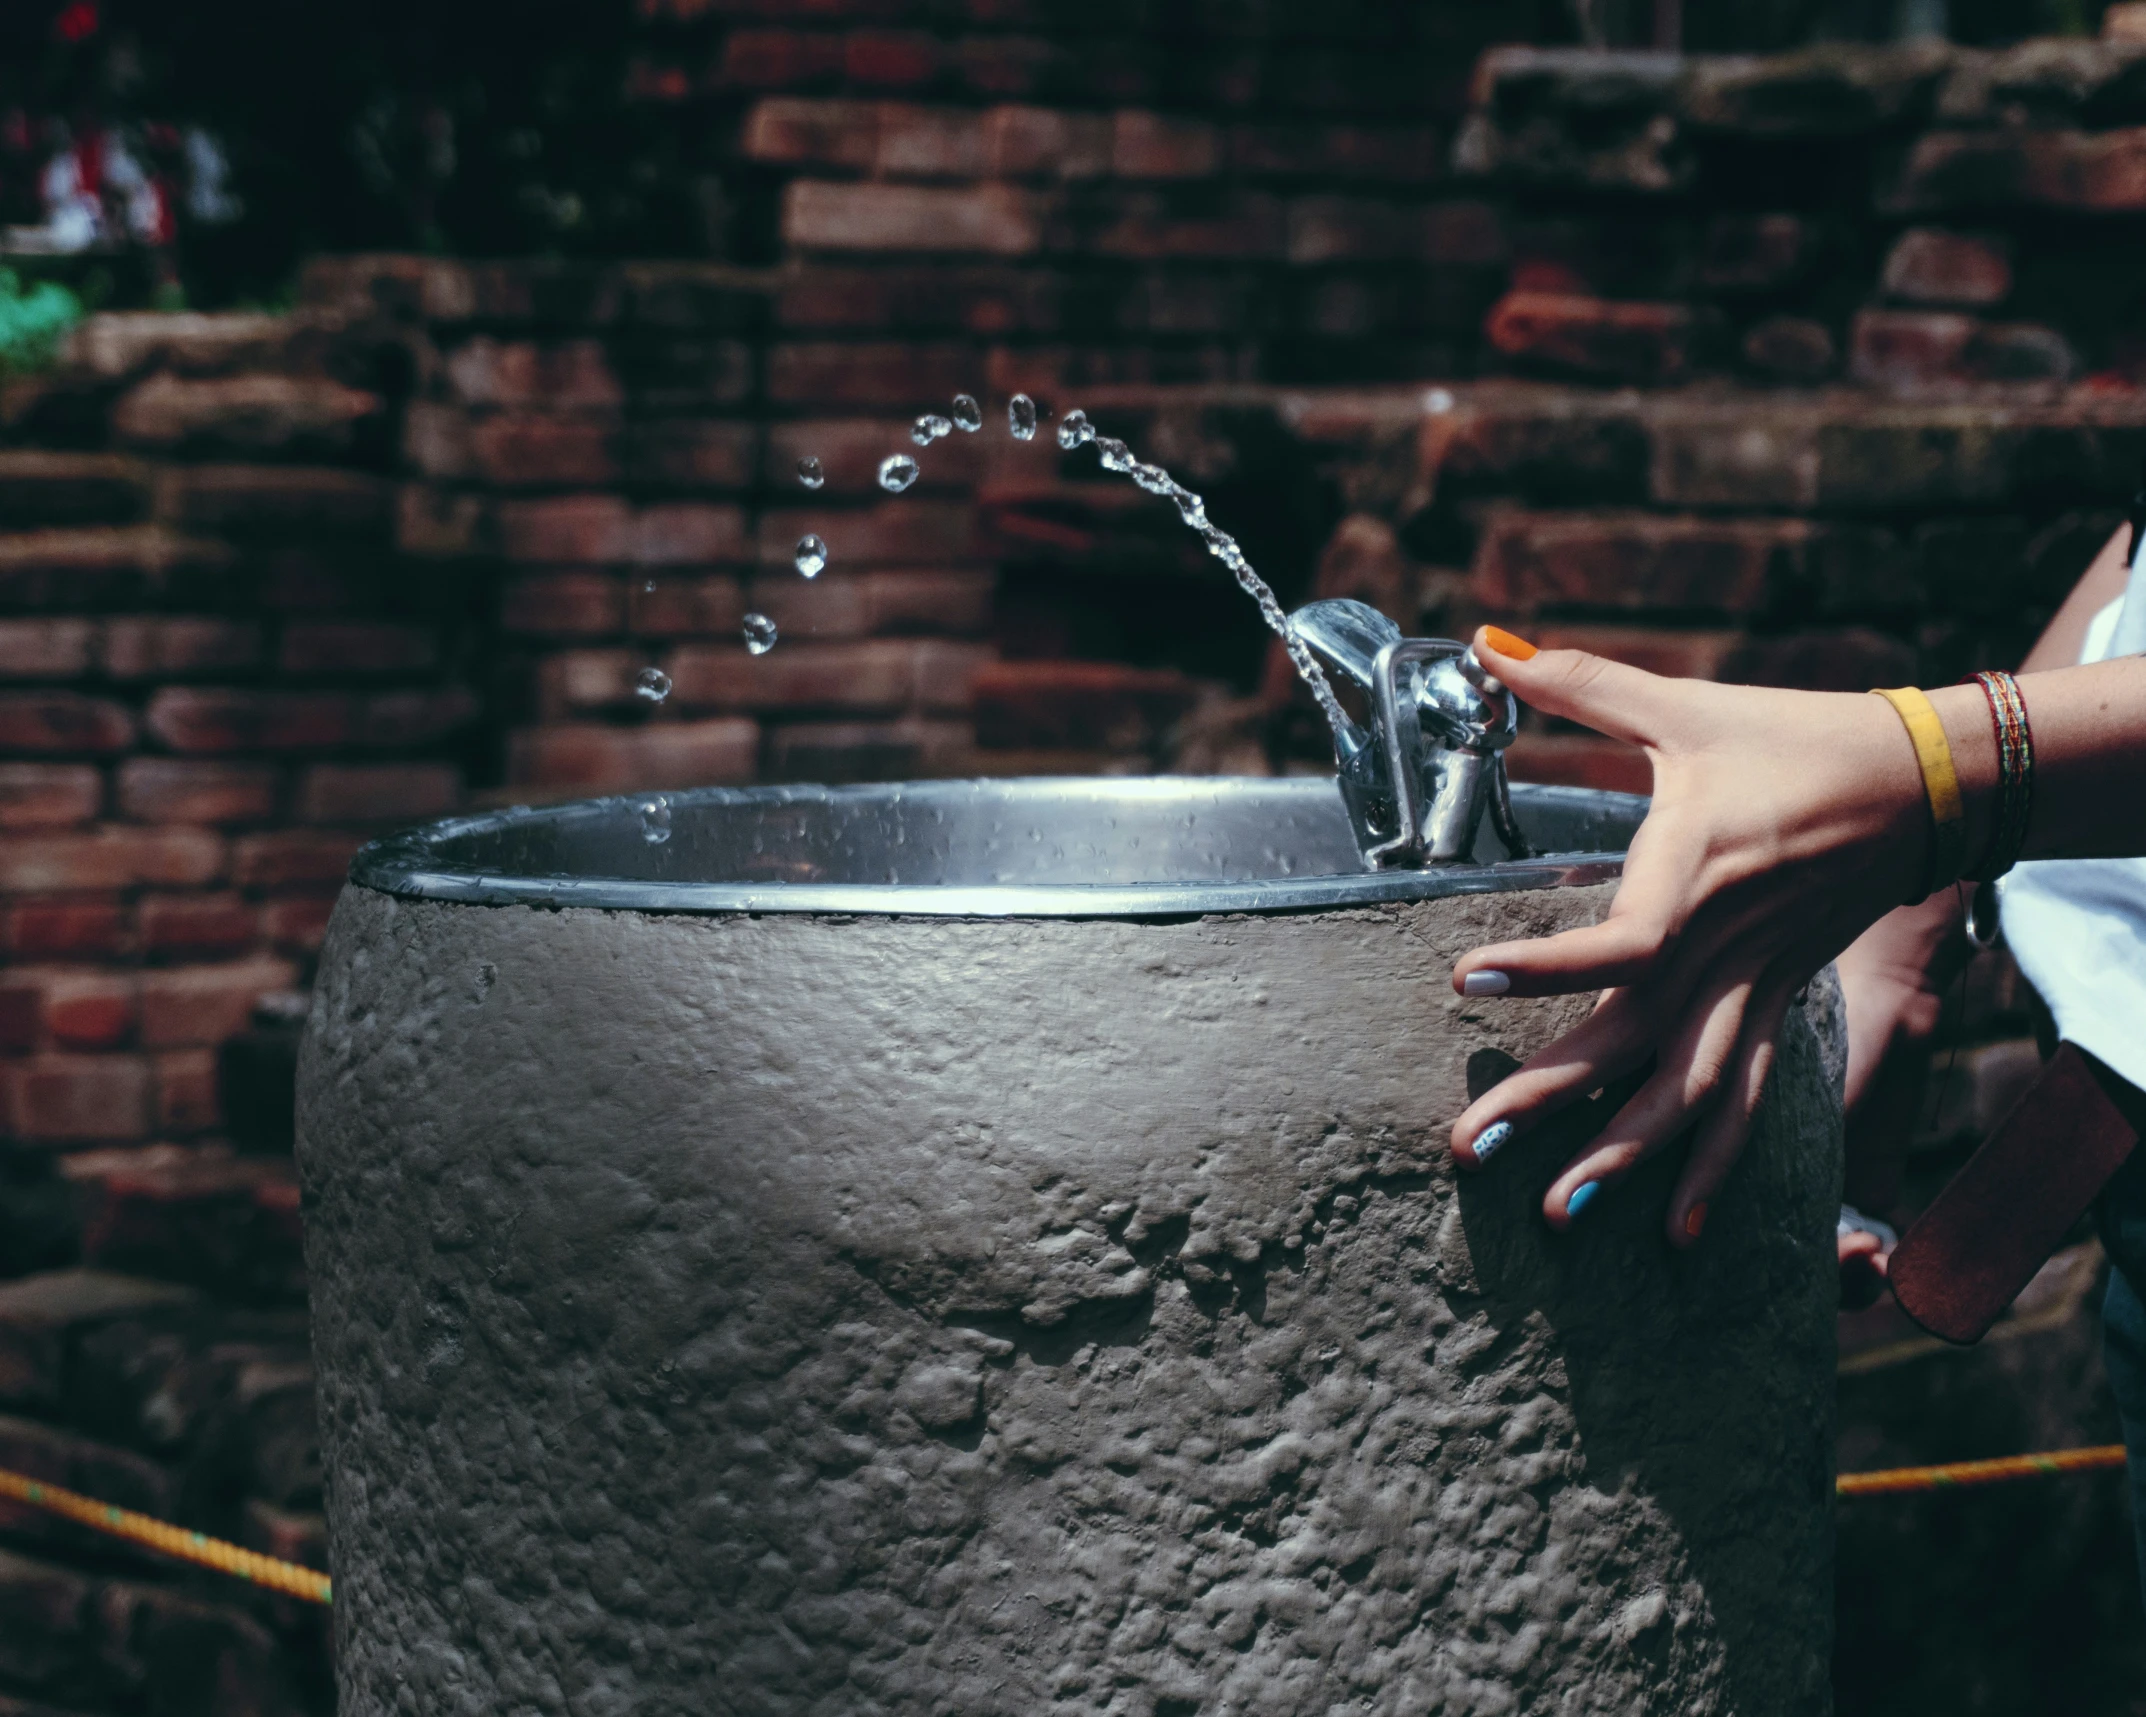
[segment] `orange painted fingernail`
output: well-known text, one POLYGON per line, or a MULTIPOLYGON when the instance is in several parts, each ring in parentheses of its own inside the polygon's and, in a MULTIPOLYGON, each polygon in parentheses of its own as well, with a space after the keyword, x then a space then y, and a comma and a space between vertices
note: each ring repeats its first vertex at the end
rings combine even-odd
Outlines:
POLYGON ((1498 654, 1517 660, 1529 660, 1539 653, 1537 647, 1514 634, 1496 626, 1487 626, 1485 630, 1486 643, 1498 654))
POLYGON ((1696 1239, 1700 1236, 1708 1215, 1708 1204, 1702 1201, 1691 1206, 1684 1220, 1684 1230, 1689 1238, 1696 1239))

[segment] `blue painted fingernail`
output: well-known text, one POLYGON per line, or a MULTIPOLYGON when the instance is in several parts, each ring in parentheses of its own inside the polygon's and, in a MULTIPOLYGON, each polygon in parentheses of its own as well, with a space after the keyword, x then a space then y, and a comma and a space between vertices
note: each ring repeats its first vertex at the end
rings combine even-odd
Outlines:
POLYGON ((1473 1140, 1472 1148, 1477 1164, 1486 1163, 1494 1153, 1512 1138, 1514 1129, 1511 1121, 1499 1120, 1484 1128, 1473 1140))
POLYGON ((1511 986, 1510 976, 1502 971, 1490 970, 1478 970, 1467 975, 1463 980, 1461 994, 1470 997, 1497 996, 1507 994, 1511 986))
POLYGON ((1600 1181, 1590 1180, 1583 1183, 1572 1192, 1567 1201, 1566 1212, 1568 1219, 1576 1218, 1594 1198, 1600 1189, 1600 1181))

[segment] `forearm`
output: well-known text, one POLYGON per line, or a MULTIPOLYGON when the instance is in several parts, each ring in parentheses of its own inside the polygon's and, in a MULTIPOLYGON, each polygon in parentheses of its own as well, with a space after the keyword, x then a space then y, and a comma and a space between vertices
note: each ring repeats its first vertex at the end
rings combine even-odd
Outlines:
MULTIPOLYGON (((2032 729, 2034 760, 2032 812, 2022 856, 2032 858, 2146 855, 2146 657, 2130 658, 2024 674, 2018 679, 2032 729)), ((1970 865, 1988 850, 1997 804, 1998 750, 1987 701, 1979 685, 1944 687, 1929 694, 1944 723, 1960 782, 1970 865)))

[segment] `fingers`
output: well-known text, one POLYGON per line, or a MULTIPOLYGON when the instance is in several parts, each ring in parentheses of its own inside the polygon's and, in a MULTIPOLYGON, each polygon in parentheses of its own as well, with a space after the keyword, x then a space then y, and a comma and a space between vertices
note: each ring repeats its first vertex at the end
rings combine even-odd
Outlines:
POLYGON ((1479 628, 1473 644, 1478 659, 1526 703, 1550 715, 1576 721, 1606 735, 1635 744, 1650 744, 1675 682, 1586 652, 1568 649, 1538 650, 1497 627, 1479 628))
POLYGON ((1545 1192, 1544 1217, 1555 1230, 1567 1229, 1601 1193, 1688 1128, 1695 1116, 1709 1112, 1719 1097, 1740 1038, 1751 996, 1750 983, 1739 978, 1719 982, 1695 997, 1676 1039, 1664 1049, 1657 1070, 1593 1142, 1575 1155, 1545 1192))
POLYGON ((1588 1019, 1556 1039, 1464 1111, 1450 1132, 1453 1157, 1463 1167, 1479 1167, 1531 1124, 1624 1074, 1646 1057, 1650 1047, 1644 1021, 1628 992, 1619 992, 1607 998, 1588 1019))
POLYGON ((1746 1142, 1778 1052, 1778 1037, 1795 987, 1785 974, 1772 975, 1744 1014, 1733 1054, 1715 1104, 1701 1124, 1667 1209, 1667 1233, 1673 1247, 1686 1248, 1699 1241, 1711 1202, 1727 1178, 1746 1142))

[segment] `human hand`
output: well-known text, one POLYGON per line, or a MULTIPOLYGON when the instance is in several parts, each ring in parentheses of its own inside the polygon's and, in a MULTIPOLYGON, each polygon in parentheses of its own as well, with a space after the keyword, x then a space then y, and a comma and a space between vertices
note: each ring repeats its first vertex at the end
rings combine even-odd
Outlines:
POLYGON ((1700 1237, 1708 1205, 1740 1153, 1769 1073, 1786 1007, 1812 975, 1918 887, 1928 862, 1930 828, 1921 773, 1899 717, 1880 699, 1665 679, 1579 651, 1541 651, 1489 627, 1475 638, 1477 657, 1531 706, 1644 747, 1653 766, 1654 802, 1630 849, 1618 894, 1601 924, 1544 938, 1476 948, 1455 964, 1453 986, 1462 995, 1602 993, 1592 1014, 1467 1108, 1451 1131, 1456 1163, 1476 1168, 1515 1135, 1653 1060, 1653 1070, 1599 1136, 1566 1164, 1543 1196, 1545 1220, 1560 1230, 1638 1163, 1691 1130, 1694 1139, 1664 1219, 1670 1244, 1686 1248, 1700 1237))

